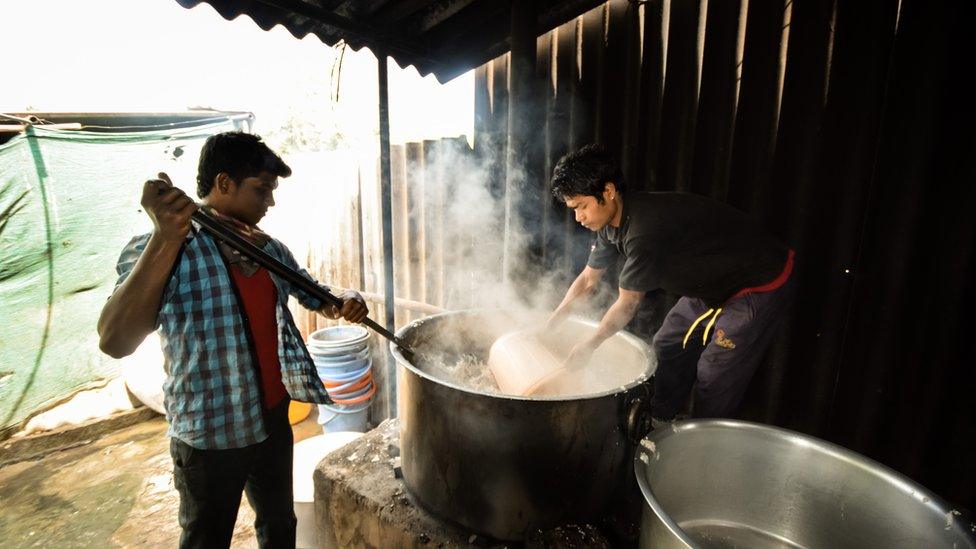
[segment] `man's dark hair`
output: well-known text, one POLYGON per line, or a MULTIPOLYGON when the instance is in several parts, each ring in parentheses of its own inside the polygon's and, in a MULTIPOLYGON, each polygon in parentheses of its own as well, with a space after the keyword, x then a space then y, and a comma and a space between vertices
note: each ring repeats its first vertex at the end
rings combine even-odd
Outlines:
POLYGON ((206 197, 213 188, 215 177, 222 172, 226 173, 237 183, 248 177, 256 176, 265 171, 280 177, 289 177, 292 172, 291 168, 256 135, 240 132, 226 132, 210 136, 203 145, 199 160, 197 180, 197 195, 201 198, 206 197))
POLYGON ((575 195, 594 196, 602 205, 603 201, 602 195, 606 182, 613 182, 619 192, 623 192, 625 188, 621 171, 612 157, 602 146, 595 144, 589 144, 571 153, 564 155, 557 163, 553 170, 551 192, 557 199, 564 200, 575 195))

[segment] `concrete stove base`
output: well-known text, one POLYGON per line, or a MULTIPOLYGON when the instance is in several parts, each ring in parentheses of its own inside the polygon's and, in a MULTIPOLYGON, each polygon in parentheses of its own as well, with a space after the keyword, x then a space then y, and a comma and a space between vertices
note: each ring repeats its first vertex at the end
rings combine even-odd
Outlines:
POLYGON ((419 507, 406 493, 401 479, 396 478, 394 470, 398 462, 398 424, 395 419, 383 422, 380 426, 344 447, 332 452, 317 466, 314 474, 316 523, 319 546, 327 548, 368 547, 386 548, 429 547, 445 548, 478 546, 487 547, 504 547, 508 546, 602 548, 611 545, 596 527, 589 525, 570 525, 532 535, 524 544, 513 545, 486 539, 462 528, 436 518, 419 507))

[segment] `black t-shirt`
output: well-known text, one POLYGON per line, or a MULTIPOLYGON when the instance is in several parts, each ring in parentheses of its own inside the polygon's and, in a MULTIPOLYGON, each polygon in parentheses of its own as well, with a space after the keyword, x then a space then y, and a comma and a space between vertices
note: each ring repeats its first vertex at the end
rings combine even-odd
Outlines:
POLYGON ((592 268, 605 269, 614 265, 621 255, 625 260, 619 277, 619 288, 645 292, 661 289, 673 294, 704 299, 710 304, 719 305, 741 289, 765 284, 773 280, 781 273, 788 255, 788 247, 767 233, 744 213, 730 206, 698 194, 663 193, 627 193, 623 199, 623 210, 620 227, 607 226, 599 231, 587 263, 592 268))

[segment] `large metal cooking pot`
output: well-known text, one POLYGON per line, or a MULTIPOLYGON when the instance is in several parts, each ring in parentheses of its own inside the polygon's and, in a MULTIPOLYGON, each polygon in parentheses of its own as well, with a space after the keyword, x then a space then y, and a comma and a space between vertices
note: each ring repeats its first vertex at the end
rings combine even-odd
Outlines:
MULTIPOLYGON (((631 379, 620 386, 593 394, 558 397, 515 397, 477 389, 444 378, 425 366, 425 355, 441 353, 444 357, 473 356, 485 361, 491 344, 504 332, 542 319, 517 319, 501 311, 460 311, 441 314, 416 321, 400 330, 397 335, 416 352, 418 365, 408 361, 393 347, 398 366, 398 402, 402 471, 407 490, 426 510, 475 531, 501 540, 520 540, 534 529, 542 529, 604 515, 621 483, 634 482, 629 470, 635 444, 646 429, 641 425, 646 417, 647 381, 656 364, 645 343, 628 334, 619 334, 604 344, 618 356, 633 356, 639 365, 631 379)), ((593 330, 595 325, 577 320, 569 320, 567 330, 593 330)))
POLYGON ((975 547, 971 524, 966 523, 940 499, 903 476, 867 458, 839 446, 787 430, 747 422, 714 420, 675 423, 674 427, 653 431, 642 443, 635 461, 636 477, 647 504, 643 512, 640 546, 645 548, 694 547, 722 547, 884 548, 975 547))

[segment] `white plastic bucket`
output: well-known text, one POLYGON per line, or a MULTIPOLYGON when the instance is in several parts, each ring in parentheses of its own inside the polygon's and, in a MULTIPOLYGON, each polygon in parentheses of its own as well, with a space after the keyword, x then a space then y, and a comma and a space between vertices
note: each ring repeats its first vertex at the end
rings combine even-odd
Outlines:
POLYGON ((366 347, 369 339, 369 333, 366 328, 359 326, 335 326, 318 330, 309 335, 308 344, 310 352, 323 356, 338 354, 346 354, 357 351, 366 347))
POLYGON ((321 425, 326 432, 350 431, 359 432, 365 432, 367 427, 367 419, 368 409, 371 404, 372 398, 362 403, 350 405, 319 405, 319 413, 317 422, 321 425))
POLYGON ((296 549, 302 549, 319 547, 316 536, 316 519, 314 509, 314 493, 313 474, 317 465, 331 452, 362 436, 359 432, 330 432, 300 441, 294 445, 293 472, 294 500, 294 509, 297 521, 296 534, 296 549))

